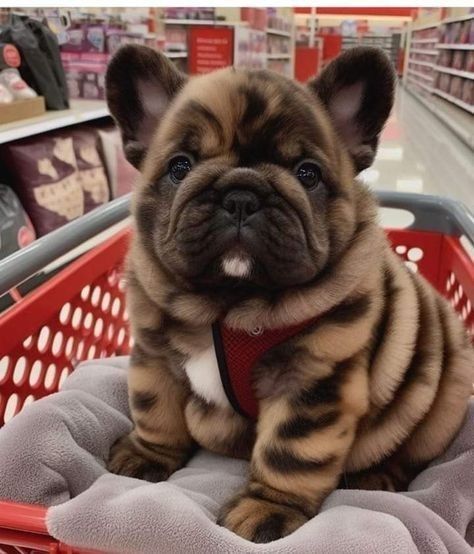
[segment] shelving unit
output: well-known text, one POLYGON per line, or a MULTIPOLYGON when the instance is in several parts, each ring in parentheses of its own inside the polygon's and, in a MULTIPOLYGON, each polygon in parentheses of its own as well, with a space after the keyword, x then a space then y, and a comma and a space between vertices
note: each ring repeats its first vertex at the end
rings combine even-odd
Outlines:
POLYGON ((294 77, 294 61, 295 39, 294 35, 295 31, 294 22, 290 31, 274 28, 270 26, 266 27, 267 41, 267 54, 266 56, 268 68, 279 72, 290 77, 294 77))
POLYGON ((469 79, 474 80, 474 72, 459 70, 452 68, 436 65, 435 67, 434 65, 434 70, 441 73, 445 73, 454 75, 469 79))
POLYGON ((417 65, 424 66, 432 68, 436 67, 434 66, 436 65, 432 62, 428 62, 417 60, 416 61, 410 60, 410 63, 416 63, 417 65))
POLYGON ((427 55, 436 56, 438 55, 438 51, 436 50, 421 49, 417 48, 414 48, 410 50, 413 53, 415 53, 427 55))
POLYGON ((433 93, 464 109, 465 110, 469 113, 474 115, 474 106, 471 105, 458 99, 453 96, 442 91, 437 89, 432 89, 433 93))
POLYGON ((0 132, 0 144, 61 128, 109 116, 109 111, 104 101, 86 100, 70 100, 71 108, 67 110, 49 111, 42 115, 37 117, 22 120, 2 125, 0 132))
POLYGON ((171 59, 187 58, 188 56, 188 52, 186 51, 178 51, 174 52, 165 52, 166 56, 171 59))
POLYGON ((409 74, 420 77, 421 78, 431 82, 435 79, 433 78, 435 77, 427 75, 417 71, 413 70, 409 68, 408 71, 409 74))
POLYGON ((266 29, 266 33, 272 35, 276 35, 291 38, 292 34, 291 32, 287 31, 280 30, 267 27, 266 29))
POLYGON ((409 81, 417 87, 419 87, 431 94, 433 91, 434 90, 433 87, 426 84, 420 81, 416 80, 409 81))
POLYGON ((435 48, 441 49, 462 50, 474 50, 474 44, 450 44, 438 43, 435 48))
POLYGON ((467 23, 451 28, 451 24, 468 21, 474 19, 474 13, 459 17, 447 19, 435 24, 414 28, 408 36, 408 54, 404 75, 404 84, 409 91, 467 144, 474 149, 474 104, 472 97, 474 74, 472 70, 472 59, 470 52, 474 50, 474 44, 465 42, 469 36, 469 26, 466 30, 467 23), (452 42, 459 39, 458 43, 452 42), (466 97, 471 101, 466 101, 466 97))
POLYGON ((287 54, 284 53, 280 54, 267 54, 267 59, 270 60, 291 60, 292 56, 291 54, 287 54))
POLYGON ((167 25, 189 25, 212 26, 233 26, 248 25, 247 22, 241 21, 214 20, 184 19, 164 19, 163 22, 167 25))
MULTIPOLYGON (((294 25, 289 26, 288 22, 284 23, 278 22, 273 28, 270 20, 269 25, 264 30, 267 37, 266 43, 267 53, 266 52, 267 67, 276 71, 292 77, 294 73, 294 25)), ((232 27, 236 29, 243 27, 250 29, 252 28, 247 21, 219 19, 193 19, 165 18, 161 21, 167 26, 179 27, 182 26, 190 27, 194 26, 223 27, 232 27)), ((187 58, 190 54, 186 51, 180 51, 177 47, 176 51, 170 51, 166 54, 172 59, 187 58)))
POLYGON ((382 35, 368 34, 360 36, 342 36, 342 50, 344 51, 357 46, 374 46, 383 49, 387 54, 395 65, 397 60, 400 40, 400 35, 396 33, 388 35, 382 35))
POLYGON ((425 39, 416 39, 411 41, 413 45, 414 44, 435 44, 437 43, 437 39, 429 38, 425 39))

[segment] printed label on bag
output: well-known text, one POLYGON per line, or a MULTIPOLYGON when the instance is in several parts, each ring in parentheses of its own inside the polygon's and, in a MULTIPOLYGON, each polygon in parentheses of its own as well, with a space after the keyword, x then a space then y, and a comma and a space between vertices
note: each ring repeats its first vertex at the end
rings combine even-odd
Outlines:
POLYGON ((64 217, 68 220, 72 220, 84 214, 84 196, 83 191, 78 182, 78 177, 77 172, 62 180, 52 184, 42 185, 34 188, 33 191, 36 202, 41 206, 64 217))
POLYGON ((19 67, 21 63, 21 58, 20 54, 18 50, 14 45, 10 44, 6 44, 3 48, 3 59, 7 66, 15 68, 19 67))

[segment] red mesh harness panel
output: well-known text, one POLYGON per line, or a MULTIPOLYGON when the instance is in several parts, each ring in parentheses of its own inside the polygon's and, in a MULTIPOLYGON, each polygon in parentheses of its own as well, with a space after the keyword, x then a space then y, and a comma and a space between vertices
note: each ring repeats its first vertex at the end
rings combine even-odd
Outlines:
POLYGON ((214 323, 213 328, 213 338, 220 375, 225 392, 233 408, 239 413, 247 418, 256 419, 258 415, 258 403, 253 391, 251 379, 254 366, 267 351, 295 335, 302 330, 312 324, 315 320, 309 320, 294 326, 278 329, 262 330, 258 328, 251 332, 230 329, 221 323, 214 323))

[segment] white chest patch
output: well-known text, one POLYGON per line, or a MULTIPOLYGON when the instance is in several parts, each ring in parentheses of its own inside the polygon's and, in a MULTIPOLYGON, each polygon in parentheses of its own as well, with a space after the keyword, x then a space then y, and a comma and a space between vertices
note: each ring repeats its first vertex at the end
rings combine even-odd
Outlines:
POLYGON ((184 365, 185 370, 190 382, 191 387, 194 392, 210 403, 223 407, 230 407, 230 404, 225 393, 220 376, 214 345, 188 358, 184 365))
POLYGON ((228 258, 224 258, 222 262, 222 268, 224 273, 229 276, 234 277, 243 278, 248 277, 250 273, 252 268, 252 262, 248 259, 243 259, 235 257, 230 257, 228 258))

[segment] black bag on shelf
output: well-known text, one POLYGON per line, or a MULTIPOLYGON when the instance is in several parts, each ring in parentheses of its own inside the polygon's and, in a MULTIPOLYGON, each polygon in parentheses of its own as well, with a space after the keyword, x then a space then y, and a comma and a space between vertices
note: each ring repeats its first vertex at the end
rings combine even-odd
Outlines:
POLYGON ((0 184, 0 259, 1 259, 32 242, 35 238, 35 232, 31 223, 15 193, 7 185, 0 184))
POLYGON ((36 92, 44 97, 47 109, 52 110, 68 109, 69 105, 67 88, 65 75, 60 56, 60 52, 56 37, 46 25, 34 19, 13 14, 7 24, 0 29, 0 42, 9 42, 14 44, 20 52, 22 59, 20 73, 25 80, 36 92))

